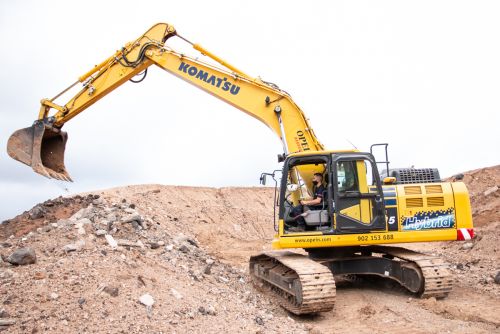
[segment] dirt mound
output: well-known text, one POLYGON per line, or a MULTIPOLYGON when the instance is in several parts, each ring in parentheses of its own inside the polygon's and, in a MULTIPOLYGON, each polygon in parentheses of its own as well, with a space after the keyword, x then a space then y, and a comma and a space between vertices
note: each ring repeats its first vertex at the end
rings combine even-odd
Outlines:
POLYGON ((500 330, 499 298, 500 285, 494 282, 500 268, 498 192, 494 187, 498 184, 499 166, 464 173, 463 179, 470 191, 476 225, 477 238, 469 242, 443 242, 402 245, 413 249, 442 256, 449 262, 455 275, 455 288, 445 300, 420 300, 393 282, 382 279, 338 279, 337 301, 334 311, 306 317, 296 317, 284 311, 271 299, 254 290, 249 281, 247 266, 249 256, 269 247, 273 234, 273 188, 209 188, 144 185, 115 188, 97 193, 58 199, 41 204, 0 226, 0 252, 5 258, 16 249, 29 246, 36 251, 37 263, 25 266, 15 266, 0 262, 0 327, 12 332, 193 332, 329 333, 334 332, 383 333, 389 331, 397 333, 416 332, 490 333, 500 330))
POLYGON ((479 169, 452 176, 449 181, 458 180, 462 181, 467 185, 470 195, 474 221, 475 226, 480 226, 487 223, 500 221, 500 165, 479 169))
POLYGON ((29 210, 11 219, 4 221, 0 226, 0 240, 4 239, 12 235, 17 236, 17 237, 28 233, 35 230, 40 227, 45 226, 50 222, 60 219, 68 218, 83 207, 86 207, 100 196, 96 195, 91 195, 83 196, 77 195, 72 197, 60 197, 48 200, 35 206, 29 210))
MULTIPOLYGON (((5 257, 16 249, 28 247, 36 251, 36 264, 24 266, 14 266, 0 262, 0 328, 19 333, 33 332, 126 332, 130 333, 173 332, 213 333, 220 332, 305 332, 305 326, 292 320, 285 311, 253 289, 245 270, 220 260, 196 236, 197 226, 207 224, 200 220, 215 221, 219 215, 226 216, 223 208, 207 213, 208 198, 222 200, 233 190, 144 186, 112 190, 99 195, 88 195, 83 198, 92 198, 91 203, 66 219, 53 219, 46 225, 20 237, 9 237, 1 243, 0 253, 5 257)), ((220 228, 220 234, 228 236, 234 226, 220 228)), ((200 235, 208 237, 201 227, 200 235)), ((226 248, 235 247, 226 241, 226 248)), ((227 210, 239 210, 231 205, 227 210)), ((212 249, 223 249, 222 245, 212 249)))

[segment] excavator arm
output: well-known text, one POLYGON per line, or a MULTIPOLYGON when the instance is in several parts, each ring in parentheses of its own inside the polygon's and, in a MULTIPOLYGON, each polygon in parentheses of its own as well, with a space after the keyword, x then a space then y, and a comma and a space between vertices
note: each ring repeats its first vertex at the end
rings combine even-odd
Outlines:
MULTIPOLYGON (((64 124, 125 82, 146 71, 151 65, 155 65, 233 106, 266 124, 282 140, 284 154, 305 151, 319 151, 324 149, 317 139, 304 114, 287 93, 275 85, 249 76, 197 44, 193 44, 178 34, 172 25, 161 23, 155 25, 136 40, 126 44, 123 48, 83 75, 72 85, 51 100, 42 100, 38 118, 31 127, 18 130, 9 138, 7 151, 11 157, 33 168, 34 171, 46 177, 69 181, 71 180, 64 163, 64 153, 68 135, 61 129, 64 124), (179 37, 190 44, 196 50, 220 64, 224 69, 184 55, 175 51, 165 43, 170 37, 179 37), (58 104, 54 101, 61 97, 71 88, 81 82, 84 87, 65 104, 58 104)), ((312 172, 304 169, 299 172, 305 180, 312 172)))

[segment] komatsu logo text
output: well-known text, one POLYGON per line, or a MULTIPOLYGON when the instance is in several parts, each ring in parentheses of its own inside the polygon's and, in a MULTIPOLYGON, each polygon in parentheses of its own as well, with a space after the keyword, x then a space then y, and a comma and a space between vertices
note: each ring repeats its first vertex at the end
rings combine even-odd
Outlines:
POLYGON ((208 72, 201 70, 194 66, 181 62, 180 66, 179 66, 178 70, 183 72, 189 75, 205 82, 213 86, 221 89, 224 91, 229 91, 231 94, 236 95, 240 92, 240 87, 229 82, 227 77, 222 78, 212 75, 208 72))

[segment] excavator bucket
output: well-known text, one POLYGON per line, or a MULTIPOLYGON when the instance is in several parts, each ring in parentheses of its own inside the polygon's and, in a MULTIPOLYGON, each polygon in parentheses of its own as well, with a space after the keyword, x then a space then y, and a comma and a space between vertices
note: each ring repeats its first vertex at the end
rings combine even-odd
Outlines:
POLYGON ((33 126, 18 130, 11 135, 8 141, 7 148, 7 152, 12 158, 32 167, 35 172, 48 178, 52 178, 65 181, 72 181, 66 170, 64 163, 64 155, 67 138, 67 133, 44 124, 43 122, 37 121, 33 126))

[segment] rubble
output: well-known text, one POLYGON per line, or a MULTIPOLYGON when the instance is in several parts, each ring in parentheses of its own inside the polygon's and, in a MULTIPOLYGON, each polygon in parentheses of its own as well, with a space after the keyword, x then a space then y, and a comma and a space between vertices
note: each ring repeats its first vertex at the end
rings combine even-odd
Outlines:
POLYGON ((155 302, 153 297, 149 294, 145 294, 141 296, 140 296, 139 300, 141 304, 142 304, 149 308, 153 306, 155 302))
POLYGON ((36 263, 37 258, 36 257, 36 253, 34 249, 28 247, 26 248, 21 248, 14 251, 11 255, 6 258, 2 259, 6 262, 10 263, 14 265, 25 265, 32 264, 36 263))
POLYGON ((115 286, 105 286, 103 290, 105 292, 111 296, 113 297, 117 297, 119 293, 119 288, 115 286))
MULTIPOLYGON (((369 290, 358 282, 351 283, 348 290, 339 280, 337 306, 333 312, 312 318, 291 316, 263 293, 253 288, 247 271, 248 257, 256 252, 269 249, 274 230, 272 224, 272 189, 229 188, 225 189, 170 187, 154 185, 117 188, 102 192, 97 199, 94 195, 81 195, 72 199, 55 200, 48 206, 44 205, 45 217, 28 229, 33 220, 26 214, 1 227, 0 252, 6 254, 27 246, 37 250, 37 262, 29 266, 14 266, 8 263, 0 263, 0 305, 6 312, 0 319, 14 319, 7 332, 145 332, 184 332, 205 333, 228 332, 260 333, 363 332, 369 323, 374 333, 383 333, 389 326, 417 332, 494 332, 497 319, 492 306, 500 295, 500 274, 498 270, 499 243, 497 231, 500 223, 492 222, 477 229, 479 237, 469 242, 473 248, 461 249, 467 242, 415 244, 411 246, 443 256, 450 262, 457 281, 457 288, 448 299, 424 302, 403 291, 381 285, 369 290), (369 316, 360 314, 367 304, 373 311, 369 316), (461 297, 461 293, 469 289, 474 297, 461 297), (463 320, 481 316, 488 321, 463 320), (131 217, 140 217, 146 229, 131 217), (13 227, 14 221, 20 224, 20 233, 13 227), (235 222, 242 228, 235 230, 235 222), (78 232, 83 227, 85 234, 78 232)), ((484 192, 494 185, 473 191, 484 200, 484 192)), ((489 194, 490 201, 497 198, 495 192, 489 194)), ((468 180, 470 174, 464 173, 464 181, 468 180)))
POLYGON ((106 234, 105 237, 106 240, 109 245, 112 249, 116 249, 118 246, 117 240, 116 242, 115 240, 110 234, 106 234))

